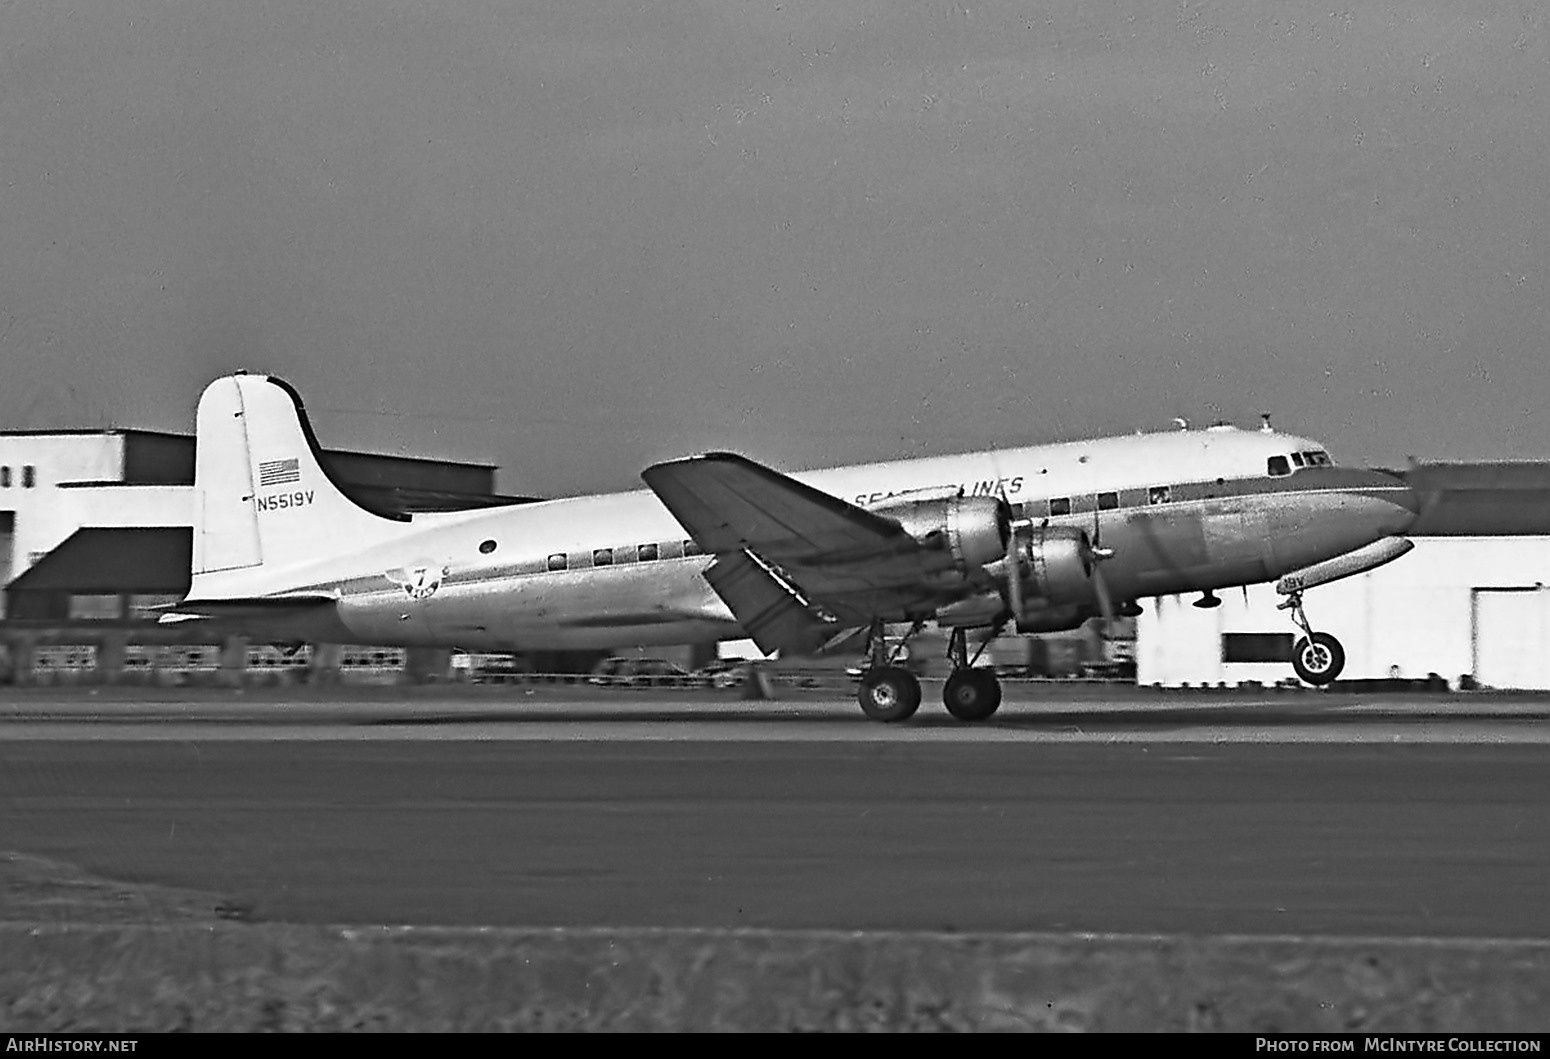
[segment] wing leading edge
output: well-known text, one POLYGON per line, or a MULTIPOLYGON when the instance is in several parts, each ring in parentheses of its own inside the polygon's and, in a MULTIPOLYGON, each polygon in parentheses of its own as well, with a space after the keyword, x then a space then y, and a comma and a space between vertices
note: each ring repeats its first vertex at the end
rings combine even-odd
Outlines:
POLYGON ((961 593, 952 558, 940 551, 923 548, 896 520, 862 509, 734 453, 715 453, 653 465, 641 477, 698 544, 717 559, 705 576, 762 650, 809 654, 843 628, 926 615, 961 593))

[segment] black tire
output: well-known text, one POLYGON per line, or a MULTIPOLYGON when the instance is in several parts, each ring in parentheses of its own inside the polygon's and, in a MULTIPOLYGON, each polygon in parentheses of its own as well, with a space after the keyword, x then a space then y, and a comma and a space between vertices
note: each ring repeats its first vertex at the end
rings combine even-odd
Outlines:
POLYGON ((1315 631, 1310 641, 1308 637, 1300 638, 1293 646, 1293 666, 1299 678, 1310 685, 1323 686, 1335 680, 1344 668, 1345 655, 1342 645, 1333 635, 1315 631))
POLYGON ((943 689, 943 701, 949 713, 957 719, 968 722, 984 721, 993 715, 1000 706, 1002 698, 1001 686, 994 672, 987 669, 957 669, 949 677, 943 689))
POLYGON ((867 670, 862 674, 858 690, 858 701, 864 713, 873 720, 890 723, 906 720, 917 711, 921 700, 921 691, 918 679, 906 669, 894 666, 885 666, 867 670))

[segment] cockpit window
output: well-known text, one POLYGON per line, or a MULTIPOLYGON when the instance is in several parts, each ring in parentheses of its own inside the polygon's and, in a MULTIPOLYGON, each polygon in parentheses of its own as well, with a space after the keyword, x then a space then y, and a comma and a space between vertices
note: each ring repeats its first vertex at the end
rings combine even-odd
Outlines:
POLYGON ((1326 451, 1319 450, 1315 450, 1305 452, 1301 454, 1308 467, 1328 466, 1332 466, 1332 460, 1326 451))
POLYGON ((1291 467, 1287 457, 1282 455, 1276 455, 1270 457, 1268 461, 1268 474, 1273 477, 1285 476, 1291 474, 1291 467))
POLYGON ((1295 452, 1290 455, 1292 464, 1299 469, 1304 466, 1304 458, 1302 453, 1295 452))

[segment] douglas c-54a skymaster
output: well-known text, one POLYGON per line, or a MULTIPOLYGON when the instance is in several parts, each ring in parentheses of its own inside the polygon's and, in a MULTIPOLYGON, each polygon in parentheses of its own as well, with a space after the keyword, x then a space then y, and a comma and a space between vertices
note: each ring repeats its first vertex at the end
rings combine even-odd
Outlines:
POLYGON ((215 617, 282 625, 295 639, 489 650, 600 648, 752 638, 763 650, 793 656, 858 647, 867 657, 858 695, 864 713, 883 722, 909 718, 921 702, 920 684, 897 660, 903 643, 930 620, 950 633, 945 705, 960 720, 985 720, 1002 696, 993 671, 974 667, 969 634, 985 643, 1008 627, 1027 633, 1072 628, 1093 617, 1137 612, 1136 599, 1163 594, 1202 593, 1197 605, 1215 606, 1214 590, 1274 580, 1302 636, 1294 647, 1293 667, 1310 684, 1333 681, 1345 661, 1336 638, 1313 629, 1302 609, 1303 590, 1389 562, 1412 547, 1402 534, 1417 516, 1416 498, 1402 480, 1384 472, 1336 467, 1318 442, 1273 431, 1213 427, 871 464, 786 475, 735 454, 715 453, 657 464, 642 472, 647 490, 390 519, 357 506, 330 480, 297 392, 273 377, 242 373, 210 383, 198 405, 192 590, 163 620, 215 617))

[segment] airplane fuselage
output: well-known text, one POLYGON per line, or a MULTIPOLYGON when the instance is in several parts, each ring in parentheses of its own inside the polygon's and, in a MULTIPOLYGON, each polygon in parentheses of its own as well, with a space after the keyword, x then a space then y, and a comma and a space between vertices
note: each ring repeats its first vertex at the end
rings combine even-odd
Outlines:
MULTIPOLYGON (((1408 487, 1382 472, 1332 466, 1317 442, 1276 432, 1214 428, 1098 439, 802 472, 791 477, 860 507, 874 507, 915 491, 948 489, 1006 499, 1016 516, 1036 525, 1073 526, 1095 533, 1113 557, 1103 564, 1110 592, 1119 600, 1264 582, 1402 531, 1415 516, 1408 487)), ((403 532, 374 544, 350 540, 317 540, 310 560, 264 571, 254 591, 272 592, 278 579, 291 591, 332 593, 339 601, 331 613, 315 613, 301 635, 358 643, 456 646, 471 650, 582 649, 703 642, 747 635, 701 573, 711 562, 651 491, 644 490, 465 512, 417 515, 403 532)), ((288 484, 254 490, 257 519, 294 518, 313 502, 309 490, 288 484)), ((1070 613, 1074 623, 1095 611, 1079 606, 1070 613)), ((228 587, 242 587, 239 572, 228 578, 228 587)))

